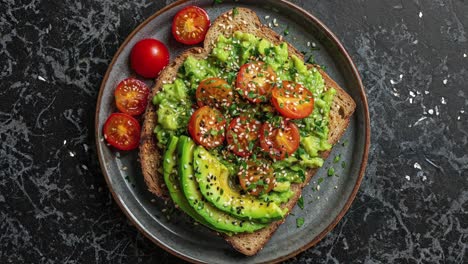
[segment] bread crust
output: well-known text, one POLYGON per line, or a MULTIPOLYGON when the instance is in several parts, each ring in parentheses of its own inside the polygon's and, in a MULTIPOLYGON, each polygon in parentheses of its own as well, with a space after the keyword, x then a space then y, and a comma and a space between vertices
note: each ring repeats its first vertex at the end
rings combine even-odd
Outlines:
MULTIPOLYGON (((172 82, 176 76, 179 68, 188 56, 193 56, 197 58, 205 58, 211 51, 219 35, 231 36, 236 31, 246 32, 268 40, 276 45, 284 42, 282 37, 272 30, 261 23, 255 12, 249 9, 239 7, 235 16, 232 15, 232 11, 226 12, 215 20, 207 33, 204 44, 204 48, 191 48, 181 54, 176 58, 162 71, 153 88, 150 97, 154 97, 162 88, 163 83, 172 82)), ((157 171, 161 164, 161 155, 153 131, 157 123, 156 106, 149 102, 144 117, 139 154, 143 175, 149 191, 161 198, 168 199, 168 192, 165 186, 162 174, 157 171)), ((356 106, 352 98, 317 65, 308 65, 318 69, 324 78, 326 89, 334 88, 337 92, 331 107, 329 127, 330 129, 328 143, 336 144, 345 131, 356 106)), ((253 233, 243 233, 231 236, 224 236, 225 240, 241 253, 248 256, 254 255, 261 250, 281 224, 285 221, 285 218, 270 224, 270 225, 253 233)), ((289 201, 281 206, 292 210, 300 196, 303 187, 307 185, 318 169, 312 169, 307 172, 305 183, 291 185, 294 195, 289 201)), ((293 54, 304 60, 303 54, 287 42, 289 54, 293 54)), ((324 160, 329 156, 330 151, 320 153, 324 160)))

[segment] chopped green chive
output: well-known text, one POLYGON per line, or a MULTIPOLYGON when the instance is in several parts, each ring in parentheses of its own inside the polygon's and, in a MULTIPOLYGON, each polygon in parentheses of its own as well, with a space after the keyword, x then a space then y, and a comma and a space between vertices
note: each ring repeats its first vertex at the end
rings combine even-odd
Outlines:
POLYGON ((238 9, 236 8, 238 7, 234 7, 233 10, 232 15, 233 17, 239 13, 238 9))
POLYGON ((299 228, 304 224, 304 218, 302 217, 300 217, 296 219, 296 223, 298 229, 299 228))
POLYGON ((341 154, 340 154, 336 156, 335 157, 333 163, 338 163, 339 162, 341 158, 341 154))
POLYGON ((298 200, 298 206, 302 209, 304 209, 304 201, 302 195, 298 200))

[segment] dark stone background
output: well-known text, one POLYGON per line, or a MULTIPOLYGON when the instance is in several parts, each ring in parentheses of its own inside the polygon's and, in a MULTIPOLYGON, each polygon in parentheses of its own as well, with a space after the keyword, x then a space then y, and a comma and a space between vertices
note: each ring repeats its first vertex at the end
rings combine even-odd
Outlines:
MULTIPOLYGON (((467 120, 468 70, 468 2, 464 0, 395 0, 385 1, 363 0, 344 1, 332 0, 294 1, 318 17, 337 35, 358 65, 368 95, 372 124, 372 143, 366 176, 353 206, 336 228, 315 247, 290 261, 303 263, 468 263, 468 124, 467 120)), ((143 20, 172 1, 117 0, 91 1, 1 0, 0 6, 0 263, 171 263, 180 261, 143 237, 129 222, 112 199, 98 165, 94 144, 94 114, 98 90, 107 66, 124 38, 143 20)))

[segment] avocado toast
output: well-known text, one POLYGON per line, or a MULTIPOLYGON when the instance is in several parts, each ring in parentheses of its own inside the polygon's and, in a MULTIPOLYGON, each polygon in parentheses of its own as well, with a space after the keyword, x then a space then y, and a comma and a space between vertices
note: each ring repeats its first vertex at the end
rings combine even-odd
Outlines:
MULTIPOLYGON (((159 197, 166 198, 171 197, 178 207, 200 223, 220 233, 237 250, 246 255, 254 255, 263 247, 297 202, 303 188, 328 156, 331 146, 337 142, 344 132, 355 109, 355 104, 351 97, 342 89, 323 71, 317 65, 308 65, 304 77, 317 78, 319 74, 322 85, 319 97, 329 93, 328 110, 325 99, 325 115, 328 114, 326 122, 320 125, 313 123, 313 129, 321 129, 322 137, 318 137, 318 141, 301 141, 301 148, 308 160, 299 159, 283 167, 294 167, 295 163, 302 162, 297 171, 288 171, 299 176, 300 180, 289 178, 281 184, 276 184, 270 195, 265 193, 269 187, 263 186, 264 192, 259 195, 253 190, 247 190, 257 195, 246 194, 236 186, 229 186, 229 175, 233 174, 229 165, 218 161, 224 159, 218 155, 223 151, 210 151, 194 143, 187 132, 167 135, 167 127, 176 126, 189 122, 184 119, 171 120, 171 113, 180 106, 164 105, 161 94, 175 96, 187 96, 186 91, 195 90, 201 80, 190 82, 187 74, 181 76, 180 72, 186 71, 190 62, 203 62, 209 57, 215 57, 220 61, 230 61, 229 55, 219 50, 236 41, 241 40, 254 45, 256 53, 272 48, 275 56, 286 53, 286 60, 282 63, 295 63, 293 68, 300 69, 303 64, 303 55, 290 44, 283 42, 282 37, 261 23, 253 11, 243 8, 237 8, 218 17, 213 23, 206 36, 203 48, 192 48, 179 55, 161 74, 152 90, 155 104, 149 104, 145 113, 140 148, 140 156, 143 174, 150 191, 159 197), (228 190, 232 192, 232 197, 240 194, 241 198, 226 200, 228 190), (253 203, 248 208, 242 203, 253 203), (180 82, 181 77, 186 83, 180 82)), ((192 109, 181 107, 180 115, 190 117, 192 109)), ((228 80, 228 73, 215 72, 210 74, 203 74, 209 77, 219 75, 228 80)), ((319 109, 321 100, 316 99, 316 109, 319 109)), ((304 131, 302 126, 304 121, 297 121, 298 126, 304 131)), ((281 63, 271 62, 275 67, 281 67, 281 63)), ((195 63, 191 70, 202 68, 195 63)), ((284 160, 290 161, 296 156, 292 155, 284 160)), ((246 63, 250 58, 239 58, 246 63)), ((278 75, 284 75, 281 70, 277 70, 278 75)), ((290 73, 286 73, 286 79, 291 78, 290 73)), ((241 48, 242 56, 247 51, 241 48)), ((270 111, 263 109, 265 115, 270 111)), ((305 82, 314 83, 314 79, 305 82)), ((229 80, 230 86, 235 81, 229 80)), ((282 164, 283 160, 275 163, 282 164)))

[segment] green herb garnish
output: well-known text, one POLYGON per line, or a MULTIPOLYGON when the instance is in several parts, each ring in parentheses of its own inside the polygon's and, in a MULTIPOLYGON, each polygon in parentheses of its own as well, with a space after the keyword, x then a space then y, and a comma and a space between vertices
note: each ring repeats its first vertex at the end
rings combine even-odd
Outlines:
POLYGON ((299 228, 304 224, 304 218, 302 217, 300 217, 296 219, 296 223, 298 229, 299 228))
POLYGON ((318 186, 319 185, 323 182, 324 179, 323 178, 319 178, 317 182, 318 186))
POLYGON ((234 7, 232 11, 232 17, 233 17, 238 14, 239 14, 239 12, 237 8, 238 7, 234 7))
POLYGON ((341 154, 340 154, 336 156, 335 157, 333 163, 338 163, 339 162, 341 158, 341 154))
POLYGON ((304 209, 304 203, 302 195, 298 200, 298 206, 302 209, 304 209))
POLYGON ((328 170, 328 176, 330 177, 334 175, 335 173, 335 171, 333 167, 330 167, 328 170))

